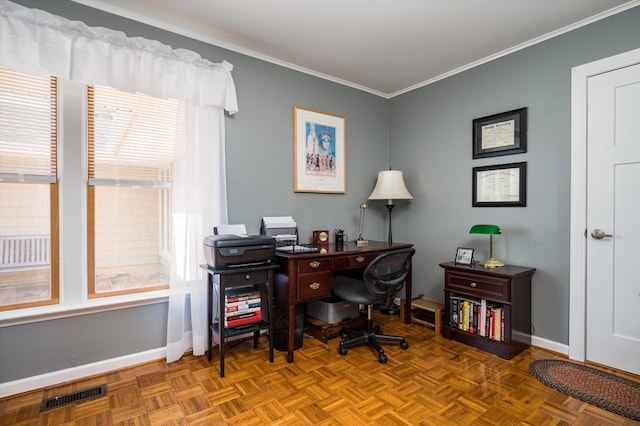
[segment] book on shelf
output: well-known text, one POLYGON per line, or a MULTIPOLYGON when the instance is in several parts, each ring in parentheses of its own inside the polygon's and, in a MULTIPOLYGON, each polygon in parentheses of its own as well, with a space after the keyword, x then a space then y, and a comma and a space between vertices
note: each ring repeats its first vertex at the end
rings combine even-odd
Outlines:
POLYGON ((225 303, 233 303, 246 301, 254 299, 260 298, 261 296, 259 291, 253 291, 249 292, 245 289, 244 291, 240 292, 225 293, 225 303))
POLYGON ((257 307, 247 307, 246 309, 233 311, 225 312, 225 318, 229 318, 236 317, 249 314, 252 313, 261 311, 261 307, 259 306, 255 306, 257 307))
POLYGON ((450 301, 451 307, 451 311, 450 326, 456 328, 457 328, 458 322, 458 305, 459 301, 456 297, 451 297, 450 301))
POLYGON ((504 313, 503 304, 490 302, 485 299, 476 300, 465 297, 452 295, 450 298, 450 311, 449 324, 452 328, 456 328, 467 332, 498 341, 504 341, 504 313))
POLYGON ((261 311, 257 311, 243 315, 235 316, 228 319, 225 319, 224 324, 225 328, 230 328, 248 324, 255 323, 261 321, 262 317, 261 315, 261 311))
POLYGON ((484 337, 486 336, 486 313, 487 303, 486 299, 481 299, 481 301, 479 313, 479 322, 480 320, 479 329, 479 334, 484 337))
POLYGON ((261 307, 261 299, 250 299, 249 303, 241 302, 234 302, 225 304, 225 312, 234 312, 239 311, 246 310, 250 308, 261 307))
POLYGON ((503 310, 501 306, 500 307, 496 306, 490 308, 491 316, 491 320, 490 333, 489 337, 493 340, 499 341, 503 341, 503 310))

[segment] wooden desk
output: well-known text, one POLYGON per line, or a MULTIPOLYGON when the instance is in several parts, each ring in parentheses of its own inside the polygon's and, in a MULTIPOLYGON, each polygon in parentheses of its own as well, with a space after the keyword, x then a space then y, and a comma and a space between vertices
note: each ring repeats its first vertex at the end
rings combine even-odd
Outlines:
MULTIPOLYGON (((368 245, 363 247, 357 247, 355 242, 349 242, 341 250, 337 250, 333 242, 326 246, 324 251, 308 253, 291 254, 277 251, 276 258, 279 268, 275 275, 274 298, 287 306, 287 359, 289 363, 293 362, 294 352, 295 310, 296 303, 306 302, 332 296, 332 277, 334 273, 355 269, 363 269, 377 256, 387 251, 412 247, 413 244, 395 243, 390 246, 385 242, 369 241, 368 245)), ((404 322, 409 325, 411 321, 411 273, 409 273, 405 288, 405 295, 406 305, 404 322)))

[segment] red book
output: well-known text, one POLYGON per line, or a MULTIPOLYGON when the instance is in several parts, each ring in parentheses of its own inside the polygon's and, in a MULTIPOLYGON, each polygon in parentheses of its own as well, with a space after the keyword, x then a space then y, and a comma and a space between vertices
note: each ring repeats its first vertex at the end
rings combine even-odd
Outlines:
POLYGON ((249 316, 244 316, 240 318, 225 321, 225 327, 229 328, 236 327, 242 325, 249 324, 261 321, 261 311, 258 311, 249 316))

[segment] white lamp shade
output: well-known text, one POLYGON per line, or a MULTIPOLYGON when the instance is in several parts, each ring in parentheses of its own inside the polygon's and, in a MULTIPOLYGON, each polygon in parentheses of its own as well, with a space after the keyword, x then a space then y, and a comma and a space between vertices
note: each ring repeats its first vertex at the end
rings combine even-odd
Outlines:
POLYGON ((413 199, 412 195, 409 192, 405 184, 402 171, 396 170, 385 170, 379 172, 376 185, 369 197, 370 200, 379 200, 384 199, 389 200, 391 205, 391 200, 408 199, 413 199))

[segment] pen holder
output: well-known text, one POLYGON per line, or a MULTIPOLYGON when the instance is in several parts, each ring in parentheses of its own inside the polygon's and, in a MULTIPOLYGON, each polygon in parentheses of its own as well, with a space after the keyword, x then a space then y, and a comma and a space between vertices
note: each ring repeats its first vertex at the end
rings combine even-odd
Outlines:
POLYGON ((336 251, 343 251, 344 245, 346 245, 348 241, 348 236, 342 232, 339 232, 334 234, 335 238, 335 247, 336 251))

